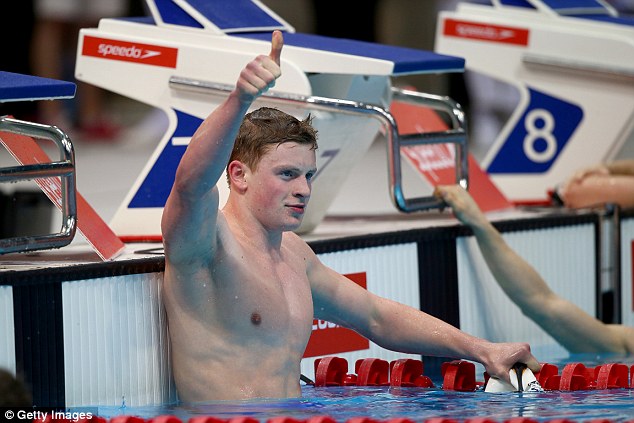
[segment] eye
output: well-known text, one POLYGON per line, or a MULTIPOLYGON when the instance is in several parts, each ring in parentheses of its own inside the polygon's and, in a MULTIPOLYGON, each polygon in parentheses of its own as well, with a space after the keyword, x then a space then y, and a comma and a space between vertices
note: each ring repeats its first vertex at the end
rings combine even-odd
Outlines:
POLYGON ((308 172, 306 175, 306 179, 309 181, 311 181, 315 175, 315 172, 308 172))
POLYGON ((281 176, 285 178, 290 178, 288 179, 295 177, 295 172, 291 170, 282 170, 280 173, 281 176))

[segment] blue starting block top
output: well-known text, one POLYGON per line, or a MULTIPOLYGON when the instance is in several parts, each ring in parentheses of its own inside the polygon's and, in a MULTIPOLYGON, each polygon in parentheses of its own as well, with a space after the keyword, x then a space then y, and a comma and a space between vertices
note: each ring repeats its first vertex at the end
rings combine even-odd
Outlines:
POLYGON ((205 23, 210 23, 225 33, 251 31, 259 31, 279 29, 284 30, 289 30, 293 28, 285 22, 262 4, 247 0, 152 0, 163 22, 176 25, 203 28, 205 23))
POLYGON ((634 20, 630 17, 618 16, 615 10, 610 8, 604 3, 597 0, 499 0, 499 3, 504 6, 511 6, 535 9, 537 5, 550 10, 560 16, 598 21, 618 25, 634 27, 634 20))
MULTIPOLYGON (((427 51, 347 39, 340 39, 309 34, 295 33, 284 33, 284 44, 288 45, 355 56, 370 58, 392 62, 394 66, 392 71, 392 75, 398 75, 422 73, 449 72, 463 72, 465 67, 465 59, 458 57, 434 53, 427 51)), ((231 34, 234 36, 268 41, 272 38, 270 32, 231 34)))
POLYGON ((76 84, 69 82, 46 78, 15 73, 0 71, 0 102, 21 101, 27 101, 53 99, 74 98, 76 90, 76 84))
POLYGON ((465 67, 465 59, 421 50, 347 39, 341 39, 310 34, 295 33, 292 27, 259 2, 248 0, 234 0, 230 2, 225 0, 148 0, 152 5, 154 23, 159 22, 204 30, 205 26, 214 26, 227 35, 267 41, 271 40, 271 32, 276 29, 284 30, 284 41, 286 45, 392 62, 393 66, 392 75, 398 75, 424 73, 463 72, 465 67))

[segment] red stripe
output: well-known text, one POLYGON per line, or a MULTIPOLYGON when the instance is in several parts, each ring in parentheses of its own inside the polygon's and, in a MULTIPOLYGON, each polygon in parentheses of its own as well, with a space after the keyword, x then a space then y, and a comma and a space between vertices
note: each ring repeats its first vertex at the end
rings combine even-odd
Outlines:
POLYGON ((451 19, 444 20, 443 34, 449 36, 493 42, 526 46, 528 45, 529 35, 529 30, 520 28, 495 25, 484 23, 464 21, 451 19))

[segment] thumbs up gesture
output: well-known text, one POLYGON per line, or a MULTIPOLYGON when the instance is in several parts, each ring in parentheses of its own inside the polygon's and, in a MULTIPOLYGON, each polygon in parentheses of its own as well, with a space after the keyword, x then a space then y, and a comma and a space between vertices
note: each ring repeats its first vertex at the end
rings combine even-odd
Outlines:
POLYGON ((275 85, 275 80, 281 76, 280 59, 284 41, 282 33, 278 29, 272 33, 271 48, 269 55, 259 55, 245 66, 241 72, 238 80, 236 86, 242 101, 251 102, 275 85))

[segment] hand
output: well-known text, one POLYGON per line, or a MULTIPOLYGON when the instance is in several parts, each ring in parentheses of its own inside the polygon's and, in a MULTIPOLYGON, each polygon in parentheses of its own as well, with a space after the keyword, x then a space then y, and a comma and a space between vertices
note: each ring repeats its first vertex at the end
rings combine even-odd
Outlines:
POLYGON ((272 33, 271 49, 269 55, 260 55, 246 65, 240 74, 236 87, 240 99, 245 102, 251 102, 275 85, 275 80, 281 76, 280 59, 284 41, 282 33, 278 30, 272 33))
POLYGON ((481 225, 486 222, 486 218, 477 205, 471 196, 464 188, 459 185, 438 185, 434 191, 434 195, 445 202, 451 208, 453 213, 462 223, 472 227, 475 226, 481 225))
POLYGON ((490 376, 510 383, 509 371, 517 362, 526 364, 529 369, 535 373, 540 371, 541 365, 531 353, 529 345, 525 343, 492 343, 490 352, 486 360, 482 360, 487 372, 490 376))
POLYGON ((569 193, 583 183, 589 176, 597 175, 610 176, 610 171, 605 164, 599 164, 580 169, 576 171, 562 184, 557 189, 558 195, 567 207, 575 207, 575 201, 570 201, 569 197, 569 193))

